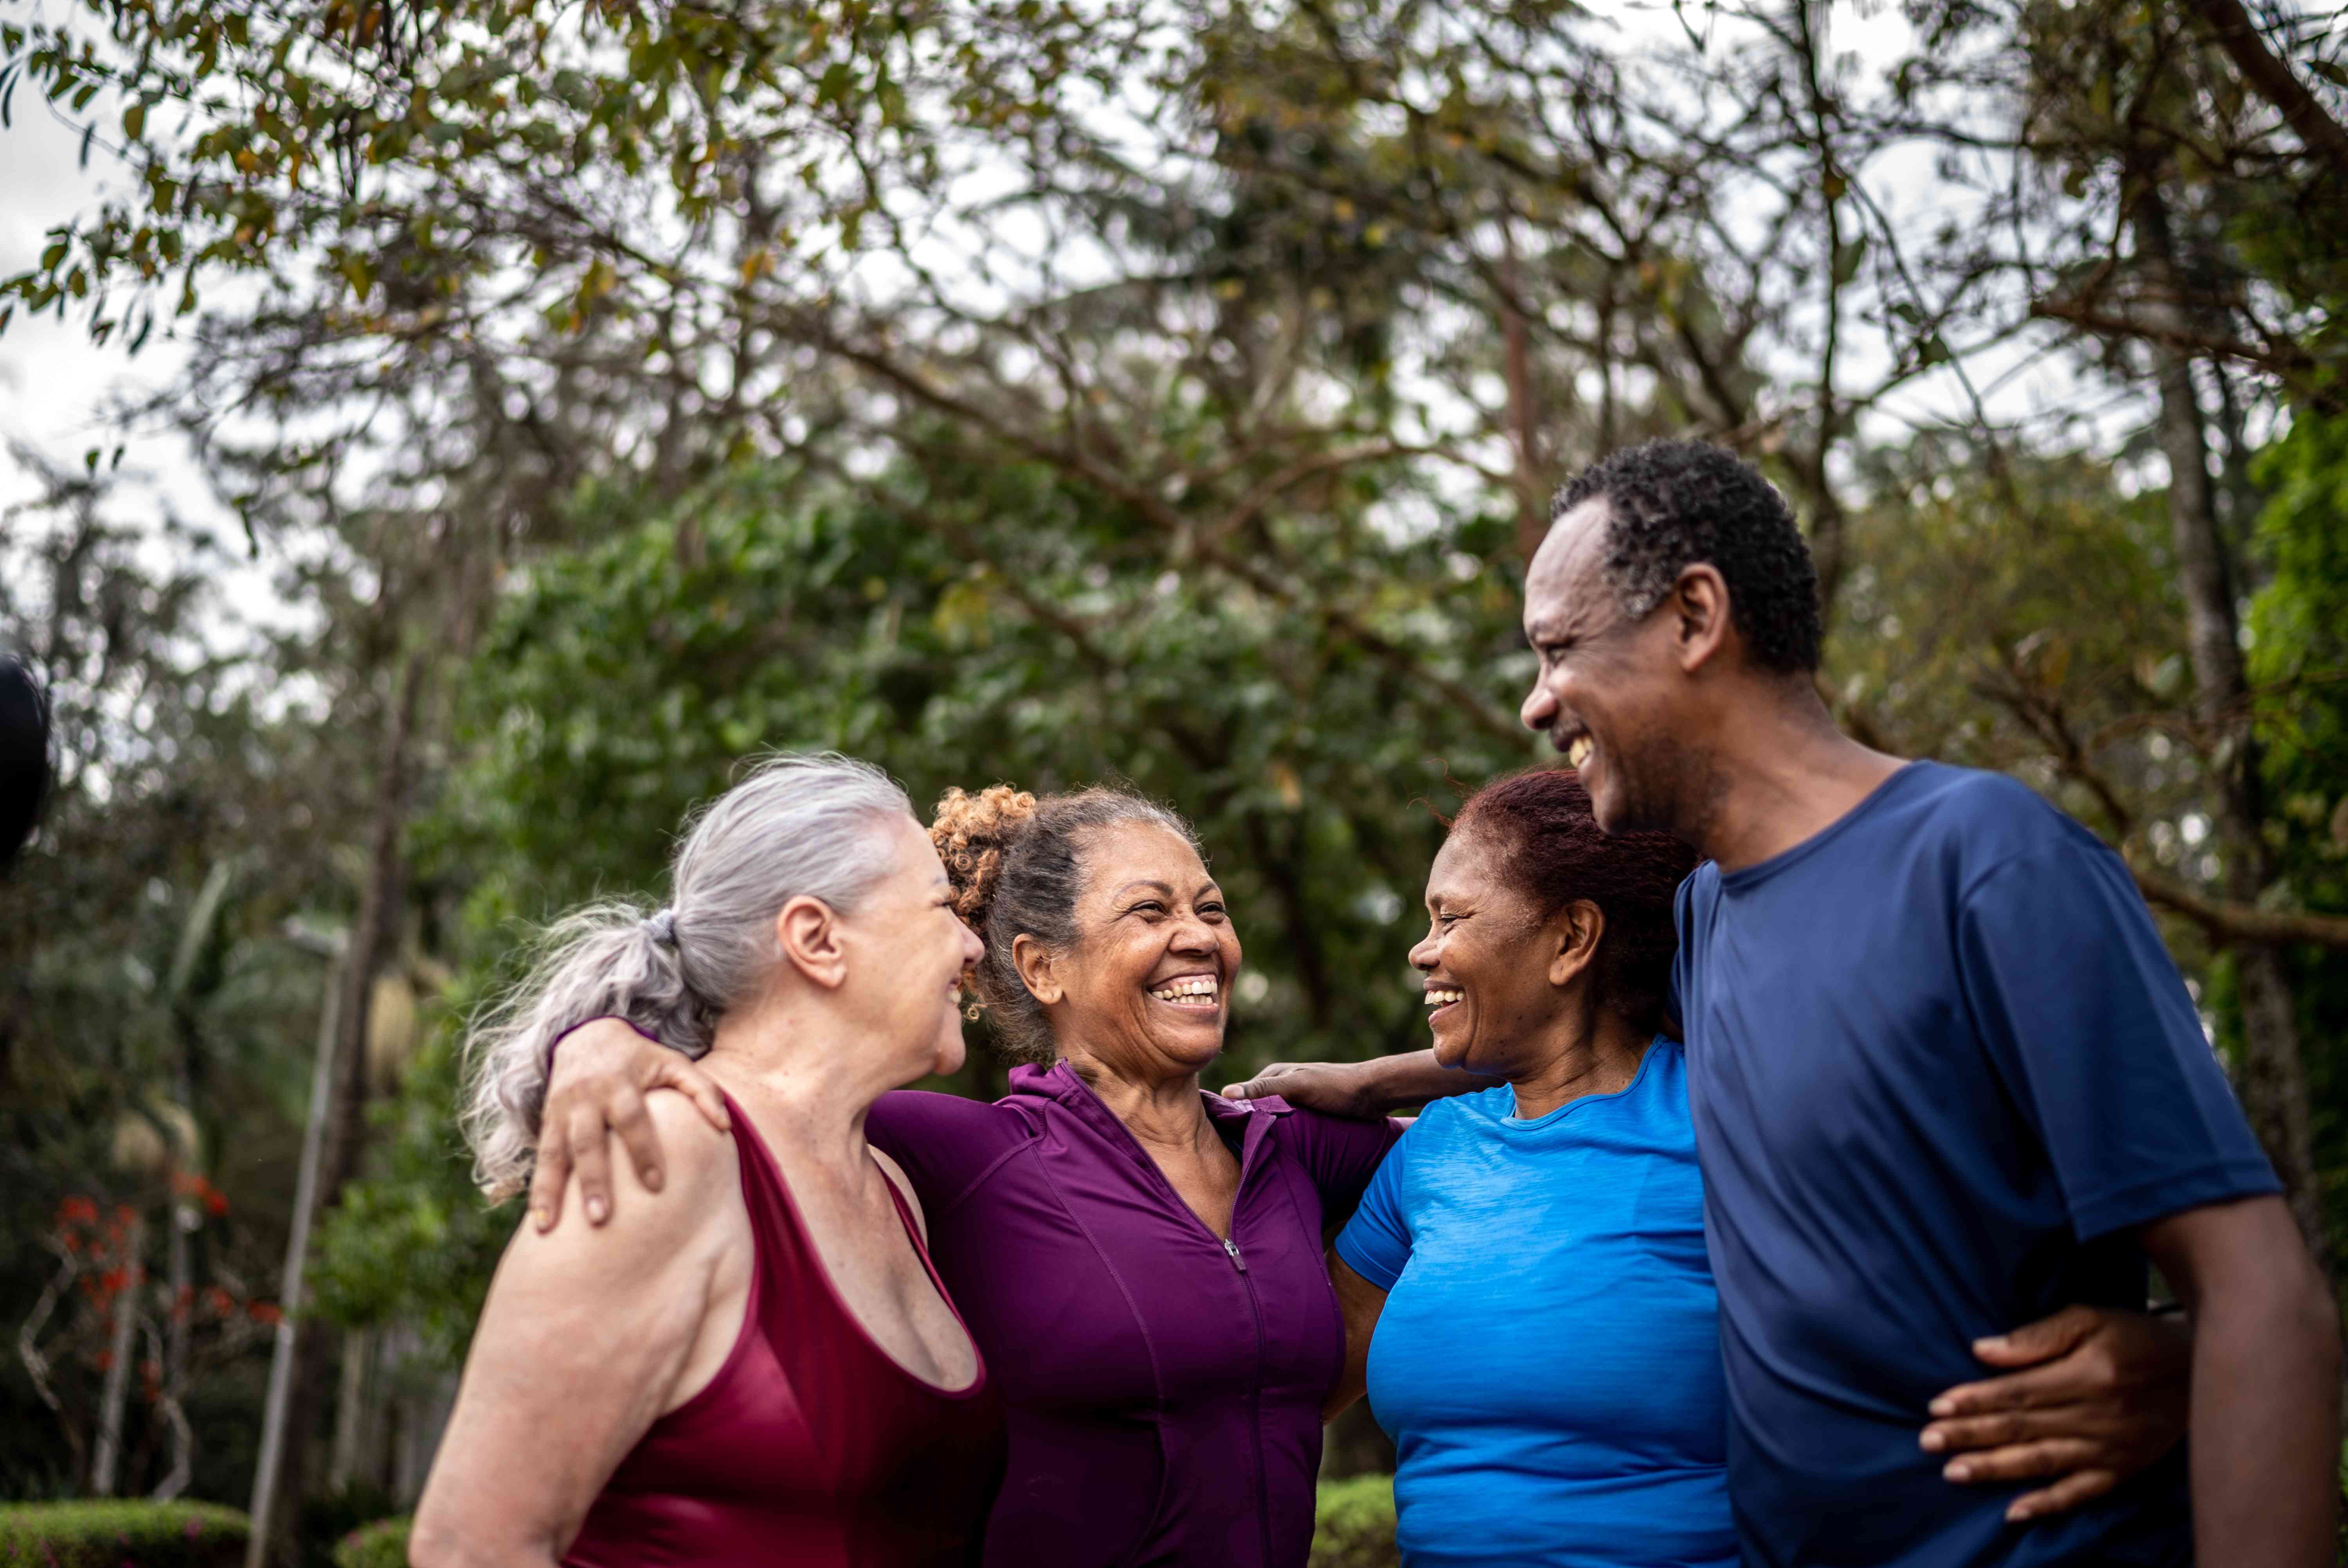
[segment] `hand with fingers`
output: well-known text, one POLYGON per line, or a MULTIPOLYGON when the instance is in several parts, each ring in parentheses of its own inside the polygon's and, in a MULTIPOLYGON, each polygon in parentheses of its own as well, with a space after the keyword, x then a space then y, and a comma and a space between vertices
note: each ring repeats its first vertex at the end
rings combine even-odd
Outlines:
POLYGON ((1380 1112, 1370 1103, 1367 1081, 1359 1063, 1303 1062, 1274 1062, 1249 1081, 1226 1086, 1222 1091, 1226 1099, 1243 1100, 1279 1097, 1300 1108, 1352 1119, 1374 1119, 1380 1112))
POLYGON ((1926 1451, 1952 1455, 1942 1472, 1953 1482, 1974 1484, 2052 1480, 2012 1501, 2006 1518, 2019 1522, 2062 1512, 2101 1495, 2168 1453, 2187 1430, 2191 1354, 2191 1330, 2183 1318, 2075 1306, 2003 1336, 1974 1342, 1975 1356, 2004 1375, 1949 1389, 1934 1399, 1920 1440, 1926 1451))
POLYGON ((575 1171, 582 1206, 591 1225, 601 1225, 610 1217, 613 1203, 609 1143, 615 1132, 646 1189, 658 1192, 664 1181, 660 1141, 645 1108, 644 1096, 661 1088, 686 1094, 714 1128, 728 1132, 731 1123, 723 1096, 715 1082, 688 1058, 640 1032, 622 1019, 596 1018, 559 1040, 543 1111, 529 1203, 538 1230, 550 1230, 560 1217, 566 1185, 575 1171))

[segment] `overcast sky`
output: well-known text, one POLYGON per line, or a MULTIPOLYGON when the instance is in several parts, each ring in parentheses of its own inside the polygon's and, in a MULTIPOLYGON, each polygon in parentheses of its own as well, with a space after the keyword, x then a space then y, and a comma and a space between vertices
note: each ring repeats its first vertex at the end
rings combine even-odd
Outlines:
MULTIPOLYGON (((0 436, 36 446, 54 460, 77 463, 92 445, 110 448, 119 439, 104 415, 113 397, 160 385, 180 364, 180 345, 165 340, 160 326, 135 360, 117 346, 98 348, 88 342, 86 317, 26 319, 21 309, 0 338, 0 436)), ((124 181, 120 165, 95 148, 88 170, 78 166, 79 138, 51 117, 36 89, 15 94, 14 124, 0 132, 0 275, 12 275, 36 262, 47 231, 124 181)), ((123 466, 144 472, 186 517, 218 515, 181 442, 169 434, 134 433, 123 466)), ((15 462, 0 455, 0 507, 23 499, 35 488, 15 462)))

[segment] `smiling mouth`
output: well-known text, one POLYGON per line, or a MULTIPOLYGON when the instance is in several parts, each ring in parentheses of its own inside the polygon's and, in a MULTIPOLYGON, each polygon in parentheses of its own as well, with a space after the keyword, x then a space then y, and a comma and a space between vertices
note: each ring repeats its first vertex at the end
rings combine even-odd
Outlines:
POLYGON ((1174 1006, 1199 1010, 1211 1010, 1220 1006, 1220 984, 1212 977, 1187 977, 1149 989, 1148 994, 1154 999, 1174 1006))
POLYGON ((1456 987, 1431 986, 1426 989, 1425 999, 1430 1017, 1462 999, 1464 992, 1456 987))

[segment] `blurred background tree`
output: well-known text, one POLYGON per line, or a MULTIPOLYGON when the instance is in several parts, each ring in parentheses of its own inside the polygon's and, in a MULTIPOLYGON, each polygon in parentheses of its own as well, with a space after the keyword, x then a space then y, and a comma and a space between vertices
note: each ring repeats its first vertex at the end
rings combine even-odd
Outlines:
MULTIPOLYGON (((1200 822, 1248 944, 1231 1066, 1407 1049, 1418 1014, 1404 962, 1423 872, 1459 790, 1541 754, 1512 716, 1532 667, 1516 629, 1518 581, 1556 483, 1603 449, 1659 432, 1704 434, 1756 457, 1795 501, 1819 562, 1832 633, 1823 689, 1874 744, 2014 772, 2129 856, 2317 1246, 2341 1232, 2348 907, 2347 436, 2336 332, 2348 152, 2336 18, 2231 3, 1913 5, 1895 16, 1795 0, 1597 14, 1573 4, 1179 5, 1147 0, 871 6, 86 1, 0 9, 0 116, 41 101, 133 177, 0 283, 0 310, 69 316, 107 353, 176 334, 188 362, 140 410, 189 437, 242 538, 116 517, 103 451, 7 521, 6 634, 37 651, 57 694, 66 784, 1 907, 0 1111, 13 1124, 0 1312, 38 1329, 1 1380, 0 1495, 180 1488, 243 1504, 270 1471, 283 1537, 312 1539, 414 1492, 508 1214, 473 1199, 451 1126, 457 1020, 502 978, 527 926, 595 891, 654 888, 677 819, 761 748, 836 746, 881 762, 913 789, 1127 779, 1200 822), (266 1424, 265 1338, 181 1309, 215 1283, 251 1321, 280 1304, 297 1236, 308 1257, 266 1424), (266 572, 281 620, 245 625, 208 585, 228 569, 266 572), (102 1302, 61 1308, 68 1237, 121 1271, 102 1302), (118 1336, 157 1343, 152 1380, 109 1376, 118 1336)), ((1000 1071, 981 1054, 954 1088, 992 1093, 1000 1071)))

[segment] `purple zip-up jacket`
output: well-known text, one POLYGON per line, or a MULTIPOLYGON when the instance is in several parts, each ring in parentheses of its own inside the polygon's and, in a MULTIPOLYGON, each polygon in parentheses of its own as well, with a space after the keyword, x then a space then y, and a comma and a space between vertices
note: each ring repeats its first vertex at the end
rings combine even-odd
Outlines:
POLYGON ((1189 1209, 1124 1125, 1066 1063, 1013 1070, 1009 1095, 993 1103, 917 1091, 885 1094, 870 1113, 868 1138, 908 1171, 925 1213, 932 1257, 1008 1404, 1010 1447, 1005 1480, 985 1531, 987 1568, 1071 1568, 1181 1564, 1188 1568, 1302 1568, 1310 1551, 1322 1438, 1320 1406, 1340 1370, 1344 1331, 1324 1268, 1323 1227, 1348 1215, 1399 1131, 1391 1123, 1340 1121, 1269 1099, 1238 1103, 1204 1094, 1208 1112, 1240 1152, 1241 1173, 1229 1242, 1219 1238, 1189 1209))

